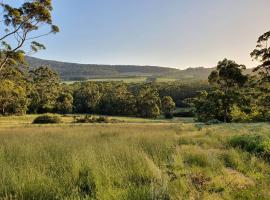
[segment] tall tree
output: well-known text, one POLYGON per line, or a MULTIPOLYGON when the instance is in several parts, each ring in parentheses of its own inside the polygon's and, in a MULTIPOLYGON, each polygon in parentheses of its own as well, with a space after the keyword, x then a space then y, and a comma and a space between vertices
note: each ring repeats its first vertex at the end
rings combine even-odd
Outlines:
POLYGON ((136 97, 136 104, 138 115, 141 117, 151 118, 155 118, 159 116, 160 114, 161 102, 157 90, 152 88, 147 85, 146 85, 141 88, 140 89, 138 94, 136 97))
POLYGON ((52 19, 51 13, 53 9, 52 4, 52 0, 28 0, 23 3, 20 7, 12 7, 10 4, 0 3, 0 5, 2 12, 2 19, 0 20, 3 24, 1 29, 4 30, 0 36, 1 47, 0 48, 0 71, 5 67, 14 65, 15 64, 24 64, 24 59, 25 53, 23 50, 24 45, 30 42, 30 46, 31 50, 35 52, 42 49, 45 49, 45 46, 35 41, 34 40, 40 37, 53 33, 59 32, 59 28, 53 24, 52 19), (40 33, 39 28, 40 30, 41 25, 43 30, 45 25, 51 29, 45 33, 40 33))
POLYGON ((254 71, 258 71, 260 76, 259 79, 255 77, 255 80, 260 80, 251 86, 254 87, 254 93, 253 98, 256 102, 257 111, 260 112, 263 117, 264 121, 269 121, 270 119, 270 66, 270 30, 259 37, 257 41, 257 45, 256 47, 251 54, 251 57, 256 60, 260 62, 260 65, 257 66, 254 70, 254 71))
POLYGON ((133 95, 128 90, 127 86, 123 83, 120 83, 116 85, 111 85, 111 87, 104 91, 99 104, 99 112, 103 114, 114 115, 125 115, 127 116, 134 115, 135 109, 135 99, 133 95))
POLYGON ((169 96, 165 96, 163 97, 161 103, 162 101, 162 111, 166 114, 168 114, 172 112, 175 108, 175 103, 171 97, 169 96))
POLYGON ((52 112, 54 109, 56 105, 57 99, 59 95, 60 89, 60 78, 56 71, 52 70, 50 67, 46 66, 42 66, 32 71, 30 71, 30 78, 33 86, 31 96, 32 101, 30 107, 30 111, 33 112, 43 113, 46 112, 52 112))
POLYGON ((270 82, 270 31, 269 31, 265 33, 258 38, 256 49, 255 48, 251 54, 251 57, 259 61, 261 64, 257 66, 254 70, 255 71, 259 71, 259 74, 262 76, 262 80, 265 81, 270 82))
POLYGON ((0 80, 0 112, 2 115, 11 114, 24 114, 26 113, 28 101, 25 89, 19 85, 18 85, 14 82, 10 80, 0 80))
POLYGON ((77 113, 92 113, 96 111, 98 103, 99 103, 101 95, 99 89, 98 85, 91 82, 83 82, 74 92, 74 96, 73 94, 74 100, 74 111, 77 113))
POLYGON ((242 90, 248 80, 248 76, 243 74, 244 65, 240 65, 235 62, 231 60, 224 59, 218 63, 217 68, 209 76, 209 83, 214 86, 213 90, 209 92, 203 91, 197 98, 191 99, 190 103, 195 107, 195 111, 199 120, 202 121, 207 121, 213 119, 217 119, 226 122, 231 122, 231 111, 234 105, 239 105, 242 101, 242 90))
POLYGON ((59 95, 57 99, 55 110, 58 113, 65 114, 72 113, 73 111, 73 97, 71 88, 66 85, 67 84, 62 84, 61 86, 59 95))

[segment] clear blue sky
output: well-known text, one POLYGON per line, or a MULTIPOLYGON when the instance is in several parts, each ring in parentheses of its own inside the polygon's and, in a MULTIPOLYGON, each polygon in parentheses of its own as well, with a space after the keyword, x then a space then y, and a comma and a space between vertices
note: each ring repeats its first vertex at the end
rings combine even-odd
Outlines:
POLYGON ((257 64, 250 59, 249 54, 255 47, 258 36, 265 32, 270 30, 270 0, 75 0, 53 0, 54 6, 54 21, 62 28, 59 34, 50 36, 41 40, 46 44, 47 50, 34 55, 37 57, 56 60, 83 63, 116 64, 128 64, 151 65, 167 66, 179 68, 196 67, 200 66, 213 67, 220 60, 226 57, 251 67, 257 64))

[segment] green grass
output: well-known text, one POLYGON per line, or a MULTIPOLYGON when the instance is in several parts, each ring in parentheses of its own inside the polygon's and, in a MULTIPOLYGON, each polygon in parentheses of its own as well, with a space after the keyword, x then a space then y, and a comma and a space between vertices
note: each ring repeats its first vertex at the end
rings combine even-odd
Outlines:
MULTIPOLYGON (((88 79, 85 81, 92 81, 103 82, 118 81, 122 81, 126 83, 138 83, 145 82, 147 79, 147 77, 127 77, 119 78, 115 78, 111 77, 113 78, 98 78, 88 79)), ((171 82, 176 81, 179 79, 172 78, 160 77, 155 81, 160 82, 171 82)), ((72 84, 78 81, 64 81, 64 83, 68 84, 72 84)))
MULTIPOLYGON (((184 122, 186 123, 190 123, 194 122, 193 118, 183 118, 165 119, 165 118, 161 116, 160 118, 154 119, 149 119, 132 117, 110 116, 109 119, 114 119, 122 123, 180 123, 184 122)), ((23 116, 12 116, 2 117, 0 115, 0 128, 11 127, 24 127, 33 126, 32 123, 34 119, 41 115, 25 115, 23 116)), ((68 115, 61 116, 63 123, 55 125, 58 126, 67 126, 73 123, 74 121, 73 116, 78 116, 82 117, 85 115, 70 115, 72 114, 68 115)), ((91 115, 97 117, 100 115, 91 115)), ((76 124, 79 125, 84 125, 82 124, 76 124)), ((38 126, 40 125, 36 125, 34 126, 38 126)))
MULTIPOLYGON (((146 81, 146 77, 127 77, 119 78, 115 78, 111 77, 113 78, 98 78, 88 79, 85 81, 93 81, 102 82, 117 81, 122 81, 126 83, 137 83, 144 82, 146 81)), ((77 81, 64 81, 64 83, 68 84, 72 84, 76 82, 77 81)))
MULTIPOLYGON (((254 154, 230 145, 231 138, 243 135, 252 135, 256 133, 269 137, 270 124, 236 124, 204 126, 188 123, 170 123, 134 123, 71 125, 67 123, 63 125, 42 125, 38 126, 32 125, 25 127, 0 127, 0 199, 98 199, 105 200, 160 199, 164 200, 171 199, 270 199, 269 187, 270 183, 270 166, 268 162, 254 154)), ((26 116, 19 120, 26 122, 34 116, 26 116)), ((7 121, 17 123, 17 118, 9 117, 7 121)))

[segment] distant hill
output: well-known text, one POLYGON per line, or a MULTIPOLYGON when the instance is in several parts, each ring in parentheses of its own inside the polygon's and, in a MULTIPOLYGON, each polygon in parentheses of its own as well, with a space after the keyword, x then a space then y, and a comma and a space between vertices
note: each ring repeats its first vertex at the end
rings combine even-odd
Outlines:
MULTIPOLYGON (((206 80, 211 72, 215 68, 206 68, 202 67, 194 68, 189 68, 182 70, 167 67, 149 66, 127 65, 110 65, 88 64, 82 64, 62 62, 49 60, 45 60, 32 57, 25 57, 28 63, 31 70, 42 65, 48 65, 58 72, 63 80, 84 80, 96 78, 116 78, 139 77, 162 77, 175 79, 180 80, 206 80)), ((247 69, 246 73, 251 73, 251 69, 247 69)))
POLYGON ((209 75, 214 69, 215 68, 210 68, 198 67, 196 68, 188 68, 184 70, 178 70, 177 72, 165 74, 164 73, 163 77, 185 80, 189 79, 194 80, 207 80, 207 79, 209 75))
POLYGON ((47 60, 40 59, 31 57, 27 57, 26 59, 31 69, 43 65, 48 65, 58 72, 63 80, 79 80, 95 78, 103 78, 122 77, 151 76, 158 76, 164 74, 168 74, 180 71, 178 69, 161 67, 155 66, 149 66, 127 65, 109 65, 87 64, 82 64, 62 62, 47 60))

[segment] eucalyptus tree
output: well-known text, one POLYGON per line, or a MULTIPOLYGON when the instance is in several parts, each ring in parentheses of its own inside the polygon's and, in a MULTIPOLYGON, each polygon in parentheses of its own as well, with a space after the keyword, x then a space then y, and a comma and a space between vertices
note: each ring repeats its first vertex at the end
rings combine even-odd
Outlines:
POLYGON ((270 82, 270 31, 269 31, 265 33, 258 38, 256 49, 255 48, 251 54, 251 57, 259 61, 261 64, 257 66, 254 70, 254 71, 258 71, 261 76, 262 76, 262 80, 265 81, 270 82))
POLYGON ((2 115, 11 114, 25 114, 27 110, 28 100, 25 88, 22 87, 15 82, 11 80, 3 79, 5 80, 0 80, 0 112, 2 115))
POLYGON ((15 7, 10 4, 4 3, 0 3, 0 5, 2 16, 0 22, 2 23, 2 27, 0 33, 0 71, 5 67, 13 66, 17 64, 25 64, 25 45, 30 43, 30 51, 35 52, 46 48, 44 45, 36 41, 35 40, 46 35, 59 32, 58 26, 54 25, 51 14, 53 9, 51 0, 27 0, 20 7, 15 7), (48 30, 41 34, 41 26, 43 31, 47 26, 48 30))
POLYGON ((213 119, 217 119, 226 122, 230 122, 231 118, 230 114, 232 109, 234 105, 239 105, 242 100, 242 90, 248 81, 248 75, 244 75, 243 72, 246 66, 238 64, 234 61, 225 59, 217 63, 216 70, 212 71, 208 78, 209 83, 213 86, 213 90, 209 92, 203 91, 195 98, 187 101, 195 107, 195 111, 199 120, 202 121, 207 121, 213 119))
POLYGON ((87 114, 93 113, 95 112, 100 101, 101 95, 100 89, 98 85, 94 83, 89 81, 90 82, 83 82, 78 85, 76 91, 75 89, 73 95, 74 101, 74 105, 73 103, 75 113, 89 113, 87 114))
POLYGON ((161 105, 161 101, 157 90, 152 88, 148 85, 145 85, 141 87, 137 95, 135 96, 136 100, 137 115, 141 117, 150 118, 155 118, 159 116, 160 114, 161 105))
POLYGON ((242 73, 245 68, 246 68, 244 65, 238 64, 234 61, 225 59, 217 63, 218 64, 216 70, 213 71, 210 75, 208 79, 210 84, 214 85, 217 89, 221 91, 222 97, 220 100, 222 101, 222 108, 221 112, 223 113, 223 120, 224 122, 228 122, 229 118, 229 114, 230 110, 233 105, 233 104, 237 103, 241 91, 240 88, 244 86, 244 85, 248 80, 248 76, 242 73))
POLYGON ((164 112, 162 113, 169 114, 174 110, 175 110, 176 105, 175 104, 175 103, 171 97, 169 96, 164 96, 161 101, 162 106, 162 110, 164 112))
POLYGON ((37 113, 51 112, 55 109, 57 101, 57 99, 59 96, 61 87, 60 86, 60 78, 57 72, 47 66, 42 66, 40 67, 35 69, 29 72, 29 78, 32 85, 32 88, 30 96, 31 100, 31 104, 29 108, 30 112, 39 112, 37 113))
POLYGON ((256 47, 251 54, 251 57, 256 60, 260 62, 260 63, 254 70, 254 71, 259 73, 260 77, 259 76, 259 80, 256 85, 255 83, 256 94, 259 94, 256 99, 256 103, 259 111, 264 115, 264 119, 269 121, 270 119, 270 30, 259 37, 257 41, 257 45, 256 47))

